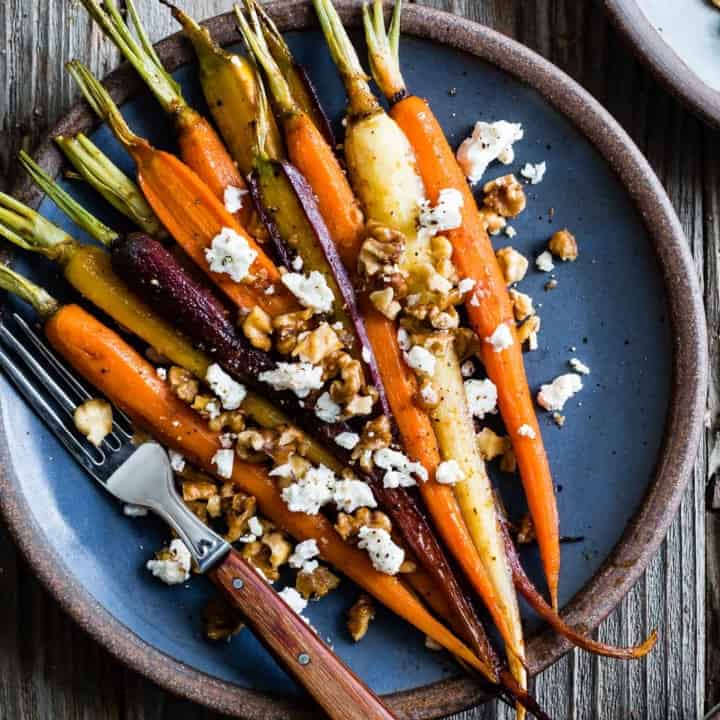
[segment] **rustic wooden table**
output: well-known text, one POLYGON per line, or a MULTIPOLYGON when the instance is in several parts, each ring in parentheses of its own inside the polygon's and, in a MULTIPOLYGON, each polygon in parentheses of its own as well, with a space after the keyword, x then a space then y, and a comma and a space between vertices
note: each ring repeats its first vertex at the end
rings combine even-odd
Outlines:
MULTIPOLYGON (((720 447, 714 448, 718 401, 718 366, 712 363, 708 429, 688 491, 667 539, 642 580, 598 632, 602 640, 622 644, 657 627, 662 637, 654 653, 642 664, 622 664, 575 653, 569 654, 535 681, 535 694, 555 718, 649 719, 700 718, 720 700, 720 511, 720 486, 715 490, 707 482, 720 462, 720 447)), ((720 133, 705 127, 674 100, 651 77, 608 24, 600 2, 589 0, 424 0, 429 4, 461 14, 511 35, 556 63, 593 93, 622 124, 649 159, 670 195, 696 258, 697 273, 704 282, 713 360, 718 356, 720 201, 720 133)), ((62 614, 29 571, 10 539, 0 531, 0 594, 3 610, 0 619, 0 720, 116 720, 207 719, 219 716, 172 696, 120 665, 62 614)), ((0 187, 10 184, 17 171, 15 156, 20 147, 32 148, 38 137, 71 105, 75 94, 62 62, 75 56, 84 60, 101 76, 118 64, 118 58, 76 0, 0 0, 0 179, 0 187)), ((154 40, 176 31, 166 9, 153 0, 138 2, 154 40)), ((229 9, 230 0, 184 0, 183 6, 196 17, 208 17, 229 9)), ((455 716, 454 720, 510 717, 506 708, 492 704, 455 716)))

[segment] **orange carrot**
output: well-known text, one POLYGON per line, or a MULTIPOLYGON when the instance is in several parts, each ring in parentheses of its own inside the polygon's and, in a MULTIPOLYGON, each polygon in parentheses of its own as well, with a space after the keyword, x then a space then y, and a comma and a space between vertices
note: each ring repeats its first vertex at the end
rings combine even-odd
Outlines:
POLYGON ((466 298, 465 305, 472 328, 482 338, 489 337, 500 324, 506 323, 513 331, 513 345, 502 352, 495 352, 490 344, 483 343, 482 358, 488 375, 498 388, 498 406, 512 441, 538 541, 540 552, 553 606, 557 608, 560 555, 558 517, 553 482, 525 372, 521 347, 515 332, 512 307, 503 276, 473 196, 442 129, 427 102, 415 96, 407 96, 392 107, 391 115, 406 134, 415 152, 419 171, 431 202, 437 202, 441 189, 454 188, 463 195, 462 226, 447 233, 453 247, 453 260, 461 276, 476 280, 476 287, 466 298), (534 430, 534 437, 520 436, 516 430, 527 424, 534 430))
MULTIPOLYGON (((77 305, 68 305, 54 312, 45 325, 46 336, 57 352, 88 381, 164 444, 184 454, 189 460, 210 473, 217 473, 212 458, 221 446, 218 433, 211 432, 206 422, 175 395, 166 383, 159 379, 154 368, 119 336, 77 305)), ((237 486, 256 497, 260 511, 279 527, 290 533, 298 540, 315 539, 323 557, 392 610, 468 664, 490 678, 497 678, 495 671, 482 662, 444 626, 434 619, 398 577, 384 574, 375 570, 366 554, 343 541, 324 516, 290 512, 264 467, 235 459, 232 480, 237 486)))

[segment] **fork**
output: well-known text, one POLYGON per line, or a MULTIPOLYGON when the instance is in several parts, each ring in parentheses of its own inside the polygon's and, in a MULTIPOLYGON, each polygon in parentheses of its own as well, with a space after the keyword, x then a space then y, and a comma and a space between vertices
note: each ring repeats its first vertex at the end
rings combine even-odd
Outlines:
POLYGON ((336 656, 314 631, 270 586, 264 577, 221 537, 204 524, 184 504, 175 488, 174 477, 166 451, 156 442, 134 445, 131 420, 114 407, 112 430, 98 448, 92 445, 74 428, 73 415, 78 404, 94 397, 92 391, 70 371, 20 315, 6 313, 0 319, 0 367, 23 396, 78 463, 106 490, 123 502, 144 507, 158 515, 173 529, 189 550, 199 573, 206 574, 223 593, 232 606, 241 612, 248 625, 273 656, 296 681, 301 684, 332 720, 391 720, 395 717, 376 695, 336 656))

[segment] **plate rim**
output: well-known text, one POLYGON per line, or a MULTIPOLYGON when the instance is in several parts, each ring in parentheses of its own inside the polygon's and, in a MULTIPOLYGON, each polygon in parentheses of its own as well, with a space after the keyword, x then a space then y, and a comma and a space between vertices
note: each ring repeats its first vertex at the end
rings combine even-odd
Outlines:
MULTIPOLYGON (((655 476, 640 507, 600 569, 562 611, 564 619, 582 630, 591 631, 613 610, 638 579, 665 536, 677 510, 693 466, 703 423, 708 370, 708 357, 704 307, 692 257, 677 216, 658 178, 634 142, 600 103, 561 70, 519 42, 477 23, 440 10, 408 4, 403 13, 403 32, 471 53, 511 74, 534 89, 581 132, 610 165, 643 218, 663 273, 673 331, 671 395, 655 476)), ((37 541, 39 529, 32 519, 9 462, 10 452, 5 435, 0 431, 0 510, 14 539, 36 575, 72 618, 115 657, 170 691, 224 713, 249 720, 306 720, 315 716, 310 706, 295 698, 283 698, 240 687, 195 670, 147 644, 105 610, 80 583, 61 571, 65 561, 52 549, 37 541)), ((484 699, 483 689, 470 677, 457 677, 384 697, 399 716, 427 720, 460 711, 484 699)), ((34 154, 37 161, 55 177, 63 160, 50 139, 55 135, 91 128, 97 124, 84 102, 74 106, 47 135, 34 154)), ((282 31, 316 27, 310 0, 276 0, 266 5, 282 31)), ((528 641, 529 668, 534 675, 559 659, 571 645, 547 629, 528 641)), ((191 50, 178 32, 155 45, 161 59, 171 71, 193 59, 191 50)), ((125 64, 107 76, 105 82, 117 102, 123 103, 143 87, 125 64)), ((240 41, 231 12, 203 22, 223 45, 240 41)), ((26 179, 21 179, 12 190, 16 197, 37 207, 43 195, 26 179)), ((357 25, 362 0, 336 0, 343 19, 357 25)))
POLYGON ((685 62, 665 40, 653 25, 635 0, 605 0, 604 4, 615 26, 629 43, 637 56, 647 64, 654 75, 662 82, 672 95, 683 103, 707 123, 716 127, 720 127, 720 91, 714 89, 702 80, 685 62))

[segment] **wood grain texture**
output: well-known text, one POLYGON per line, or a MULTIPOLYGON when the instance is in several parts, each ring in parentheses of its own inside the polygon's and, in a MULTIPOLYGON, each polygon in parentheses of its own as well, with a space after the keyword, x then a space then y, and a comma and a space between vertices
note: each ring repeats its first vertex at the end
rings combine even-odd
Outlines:
MULTIPOLYGON (((704 283, 710 331, 712 369, 707 432, 690 486, 667 540, 642 579, 598 632, 600 640, 623 644, 635 642, 657 626, 662 641, 646 663, 620 663, 575 652, 568 655, 533 682, 537 697, 557 720, 697 718, 720 701, 720 514, 704 510, 715 493, 707 481, 720 465, 719 419, 720 381, 720 254, 720 134, 703 126, 659 87, 607 23, 599 4, 589 0, 421 0, 428 4, 464 15, 511 35, 556 63, 593 93, 615 116, 649 158, 674 203, 695 256, 698 273, 704 283)), ((168 694, 121 666, 87 638, 56 607, 29 572, 9 539, 0 533, 0 589, 5 611, 0 622, 0 720, 76 720, 216 720, 220 717, 168 694)), ((0 1, 0 144, 0 186, 9 184, 18 170, 13 159, 19 147, 30 147, 69 106, 76 95, 62 67, 62 61, 79 56, 100 76, 119 62, 115 51, 90 24, 76 0, 4 0, 0 1)), ((153 0, 139 0, 142 15, 155 40, 176 30, 166 10, 153 0)), ((513 716, 502 704, 492 703, 456 716, 452 720, 499 720, 513 716)), ((230 0, 184 0, 183 7, 197 17, 207 17, 228 9, 230 0)))

